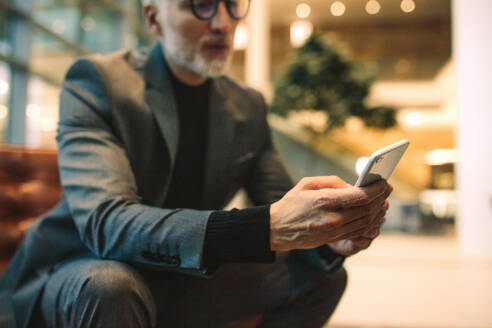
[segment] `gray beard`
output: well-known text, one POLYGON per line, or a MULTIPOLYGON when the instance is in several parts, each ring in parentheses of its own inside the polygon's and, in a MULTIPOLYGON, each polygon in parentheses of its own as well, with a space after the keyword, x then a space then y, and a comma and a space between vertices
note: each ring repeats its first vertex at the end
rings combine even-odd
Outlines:
POLYGON ((177 64, 202 77, 213 78, 224 75, 230 67, 232 60, 232 50, 225 59, 218 59, 206 60, 198 50, 198 45, 189 47, 183 47, 175 46, 179 43, 172 39, 170 40, 162 40, 164 51, 167 57, 172 60, 177 64))

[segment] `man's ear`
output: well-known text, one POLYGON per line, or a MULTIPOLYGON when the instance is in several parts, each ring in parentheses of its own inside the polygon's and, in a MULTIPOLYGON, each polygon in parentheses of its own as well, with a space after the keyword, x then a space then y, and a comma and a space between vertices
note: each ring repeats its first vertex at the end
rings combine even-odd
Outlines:
POLYGON ((147 28, 153 35, 158 37, 162 36, 163 31, 162 30, 162 26, 160 20, 159 12, 159 8, 154 4, 146 4, 143 8, 143 13, 145 20, 147 28))

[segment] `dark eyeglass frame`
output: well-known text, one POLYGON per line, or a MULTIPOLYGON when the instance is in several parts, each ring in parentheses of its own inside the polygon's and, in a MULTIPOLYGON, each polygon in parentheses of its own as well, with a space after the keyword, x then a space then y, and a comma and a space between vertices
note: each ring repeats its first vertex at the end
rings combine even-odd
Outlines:
POLYGON ((190 0, 190 6, 193 13, 195 17, 201 20, 209 20, 216 16, 218 9, 219 3, 223 1, 225 3, 228 13, 232 19, 236 20, 240 20, 246 17, 249 11, 251 3, 251 0, 248 0, 248 6, 246 11, 243 15, 239 17, 233 14, 231 7, 232 0, 214 0, 214 10, 210 17, 204 17, 200 15, 195 7, 196 6, 195 1, 196 0, 190 0))

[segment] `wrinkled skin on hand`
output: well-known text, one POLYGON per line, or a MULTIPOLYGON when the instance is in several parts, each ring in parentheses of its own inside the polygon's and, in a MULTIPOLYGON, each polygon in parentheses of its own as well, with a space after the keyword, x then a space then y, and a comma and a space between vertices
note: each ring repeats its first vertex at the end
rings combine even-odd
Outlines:
POLYGON ((337 253, 348 257, 368 248, 371 244, 374 239, 380 234, 380 230, 385 221, 385 216, 386 212, 389 207, 389 202, 386 200, 384 204, 384 210, 380 211, 375 219, 375 223, 372 227, 367 229, 366 232, 359 237, 351 239, 345 239, 335 242, 327 244, 333 251, 337 253))
POLYGON ((369 245, 379 232, 387 205, 386 199, 392 188, 383 180, 366 187, 353 187, 336 176, 304 178, 279 201, 270 206, 270 241, 272 250, 278 251, 313 248, 327 244, 336 252, 343 255, 351 255, 369 245))

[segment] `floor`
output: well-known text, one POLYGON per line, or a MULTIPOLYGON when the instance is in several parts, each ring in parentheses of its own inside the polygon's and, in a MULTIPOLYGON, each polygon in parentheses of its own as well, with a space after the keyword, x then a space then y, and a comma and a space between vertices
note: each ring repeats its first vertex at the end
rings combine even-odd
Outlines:
POLYGON ((469 258, 460 254, 456 240, 452 237, 422 237, 399 235, 381 235, 368 250, 346 260, 346 267, 349 273, 349 284, 340 304, 327 327, 336 328, 360 328, 371 327, 394 328, 462 328, 483 328, 492 327, 492 259, 469 258))

